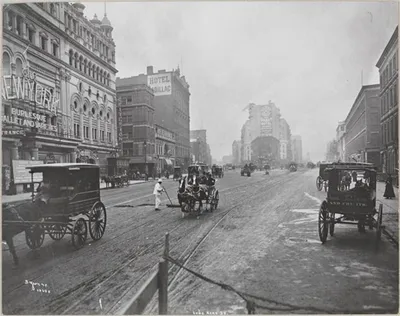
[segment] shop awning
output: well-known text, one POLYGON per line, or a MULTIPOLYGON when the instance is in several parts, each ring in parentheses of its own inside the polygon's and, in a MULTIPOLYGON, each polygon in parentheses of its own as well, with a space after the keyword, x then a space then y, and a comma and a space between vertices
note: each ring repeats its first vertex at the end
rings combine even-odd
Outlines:
POLYGON ((167 165, 173 165, 172 161, 170 159, 166 158, 163 159, 166 161, 167 165))

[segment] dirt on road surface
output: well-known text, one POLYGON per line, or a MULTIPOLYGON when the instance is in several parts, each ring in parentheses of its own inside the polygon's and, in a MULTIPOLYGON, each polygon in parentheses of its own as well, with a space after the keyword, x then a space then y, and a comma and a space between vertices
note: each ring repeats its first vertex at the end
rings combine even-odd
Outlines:
MULTIPOLYGON (((155 269, 162 253, 165 233, 170 232, 170 255, 195 270, 213 279, 229 284, 242 291, 284 302, 342 312, 367 312, 372 308, 390 312, 398 307, 398 251, 385 239, 378 253, 373 248, 374 233, 369 231, 362 236, 354 227, 336 227, 335 236, 322 246, 318 239, 317 220, 319 203, 325 195, 315 189, 316 171, 288 172, 274 169, 269 176, 257 171, 250 177, 241 177, 239 172, 229 171, 216 183, 221 195, 218 208, 214 213, 206 213, 198 219, 194 217, 181 218, 179 209, 166 208, 167 198, 163 197, 164 205, 159 213, 151 206, 118 208, 117 204, 137 205, 154 203, 152 193, 154 182, 125 188, 102 191, 102 199, 107 208, 108 220, 106 231, 102 239, 94 243, 89 239, 85 247, 77 251, 73 249, 68 235, 58 243, 47 237, 38 259, 34 260, 25 243, 23 234, 15 238, 22 265, 16 270, 11 269, 12 260, 9 253, 3 251, 3 313, 8 314, 118 314, 155 269), (26 280, 48 285, 49 293, 34 291, 26 280)), ((235 294, 204 282, 170 264, 169 314, 216 313, 247 313, 244 302, 235 294)), ((176 197, 177 183, 170 180, 163 183, 171 197, 176 197)), ((146 312, 154 314, 158 311, 150 306, 146 312)), ((271 313, 275 310, 257 310, 257 313, 271 313)))

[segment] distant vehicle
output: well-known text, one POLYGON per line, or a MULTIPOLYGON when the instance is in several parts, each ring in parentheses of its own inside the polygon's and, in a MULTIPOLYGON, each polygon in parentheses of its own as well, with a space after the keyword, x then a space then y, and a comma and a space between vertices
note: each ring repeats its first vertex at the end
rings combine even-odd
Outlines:
POLYGON ((231 164, 226 164, 225 166, 226 170, 232 170, 233 169, 233 165, 231 164))
POLYGON ((292 172, 296 172, 297 170, 297 164, 294 162, 293 162, 289 164, 289 171, 292 172))
POLYGON ((250 177, 251 173, 250 167, 245 165, 241 170, 241 176, 248 175, 246 176, 250 177))

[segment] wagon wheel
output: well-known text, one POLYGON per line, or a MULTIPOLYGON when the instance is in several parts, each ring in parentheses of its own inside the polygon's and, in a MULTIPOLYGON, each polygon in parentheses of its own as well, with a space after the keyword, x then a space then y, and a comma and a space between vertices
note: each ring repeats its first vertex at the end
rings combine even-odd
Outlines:
POLYGON ((89 232, 92 239, 96 241, 97 240, 101 239, 104 234, 106 226, 107 218, 106 209, 103 203, 99 202, 97 202, 93 207, 91 212, 89 215, 89 232))
POLYGON ((73 246, 77 249, 79 249, 83 247, 85 242, 86 242, 87 236, 87 226, 86 222, 83 218, 79 218, 74 224, 72 232, 72 242, 73 246))
POLYGON ((327 219, 329 212, 327 208, 326 202, 324 201, 321 205, 319 213, 318 226, 319 224, 319 236, 322 243, 325 243, 328 233, 328 223, 327 219))
POLYGON ((322 179, 319 175, 316 180, 316 186, 318 191, 321 191, 322 189, 322 179))
POLYGON ((330 215, 330 223, 329 230, 330 236, 333 236, 334 235, 335 219, 335 215, 336 214, 332 213, 330 215))
POLYGON ((381 239, 382 229, 382 223, 383 209, 383 205, 381 204, 380 203, 379 208, 377 220, 376 227, 376 240, 377 244, 381 239))
POLYGON ((43 243, 45 234, 45 230, 42 224, 35 224, 30 227, 26 229, 25 234, 26 242, 29 248, 33 250, 39 248, 40 248, 43 243))
POLYGON ((61 240, 65 235, 67 230, 67 226, 62 224, 53 224, 49 227, 48 232, 49 236, 54 240, 61 240))

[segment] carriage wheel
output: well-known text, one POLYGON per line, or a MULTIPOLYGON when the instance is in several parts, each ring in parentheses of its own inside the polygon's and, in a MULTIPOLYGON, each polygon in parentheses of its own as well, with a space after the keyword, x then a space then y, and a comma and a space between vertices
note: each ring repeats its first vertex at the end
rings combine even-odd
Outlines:
POLYGON ((319 213, 318 226, 319 224, 319 236, 322 243, 325 243, 328 233, 328 223, 327 219, 329 212, 326 205, 326 204, 325 200, 321 205, 319 213))
POLYGON ((67 226, 62 224, 52 224, 48 230, 48 232, 49 236, 54 240, 61 240, 65 235, 67 230, 67 226))
POLYGON ((106 226, 107 219, 106 210, 104 204, 100 202, 99 202, 94 205, 90 214, 89 215, 89 232, 92 239, 96 241, 97 240, 101 239, 104 234, 106 226))
POLYGON ((39 224, 35 224, 25 230, 25 234, 26 242, 29 248, 33 250, 39 248, 40 248, 44 241, 45 231, 43 225, 39 224))
POLYGON ((79 218, 75 223, 73 227, 72 236, 72 242, 73 246, 77 249, 79 249, 83 247, 86 241, 87 237, 87 226, 86 222, 83 218, 79 218))
POLYGON ((329 230, 330 236, 333 236, 334 235, 335 219, 335 214, 333 213, 331 213, 330 218, 330 223, 329 230))
POLYGON ((322 189, 322 179, 319 175, 316 180, 316 186, 318 191, 321 191, 322 189))
POLYGON ((377 220, 376 227, 376 240, 377 244, 381 239, 382 229, 382 223, 383 209, 383 205, 381 204, 380 203, 379 208, 377 220))

